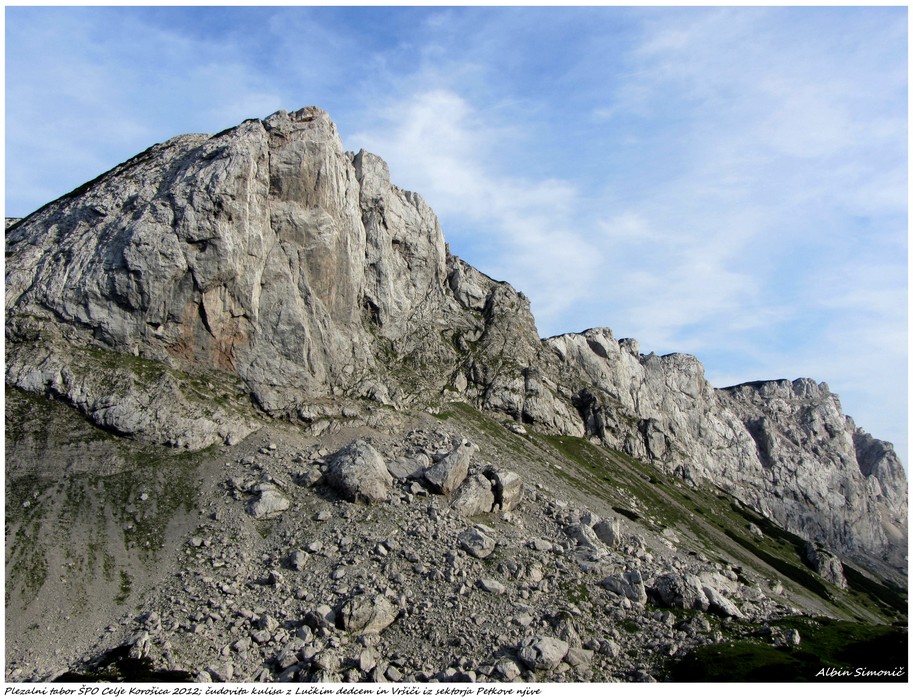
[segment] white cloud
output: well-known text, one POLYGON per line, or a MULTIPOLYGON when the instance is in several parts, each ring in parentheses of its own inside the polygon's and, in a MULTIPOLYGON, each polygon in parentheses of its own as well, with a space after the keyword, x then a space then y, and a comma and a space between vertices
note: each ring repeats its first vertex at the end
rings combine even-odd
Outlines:
POLYGON ((906 78, 897 48, 905 46, 903 22, 883 21, 856 34, 843 27, 816 35, 809 27, 810 15, 793 30, 788 12, 711 10, 691 22, 679 15, 659 15, 646 33, 610 103, 603 100, 595 114, 617 129, 633 118, 669 132, 640 131, 644 149, 652 142, 672 149, 674 169, 641 191, 612 192, 610 200, 623 208, 602 219, 601 230, 617 280, 610 321, 621 333, 638 335, 644 348, 693 352, 704 358, 711 380, 728 384, 763 378, 807 376, 826 382, 844 398, 844 408, 873 433, 893 440, 906 458, 906 112, 906 78), (640 261, 657 272, 633 271, 640 261))

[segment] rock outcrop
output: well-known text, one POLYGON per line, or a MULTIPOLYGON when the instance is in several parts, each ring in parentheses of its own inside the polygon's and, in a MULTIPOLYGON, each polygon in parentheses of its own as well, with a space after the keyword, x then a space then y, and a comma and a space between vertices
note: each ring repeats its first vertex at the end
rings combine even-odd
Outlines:
MULTIPOLYGON (((421 197, 392 185, 386 163, 369 152, 346 153, 330 117, 315 107, 249 121, 217 135, 183 135, 151 148, 21 220, 7 220, 7 385, 61 399, 112 433, 187 449, 240 441, 268 416, 302 422, 319 433, 333 420, 382 422, 385 410, 439 408, 451 400, 464 400, 547 433, 586 436, 698 484, 705 479, 735 495, 747 506, 807 540, 821 542, 843 557, 906 567, 907 506, 905 476, 891 446, 857 429, 825 385, 808 380, 760 382, 717 390, 710 386, 697 359, 686 355, 641 355, 636 340, 615 340, 608 328, 540 340, 527 299, 507 284, 490 279, 448 252, 437 218, 421 197)), ((467 477, 461 461, 447 458, 423 473, 434 489, 449 496, 467 477)), ((510 482, 494 474, 495 508, 515 499, 510 482)), ((459 501, 468 510, 489 508, 481 480, 474 481, 485 500, 459 501)), ((395 476, 412 477, 424 466, 396 463, 395 476)))

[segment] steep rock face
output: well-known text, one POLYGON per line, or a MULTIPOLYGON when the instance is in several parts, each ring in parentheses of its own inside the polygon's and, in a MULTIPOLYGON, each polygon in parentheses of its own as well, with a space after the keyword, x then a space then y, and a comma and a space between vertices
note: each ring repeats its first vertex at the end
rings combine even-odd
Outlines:
POLYGON ((900 566, 906 561, 907 502, 905 481, 899 461, 888 443, 869 441, 859 434, 852 420, 843 414, 838 397, 830 392, 826 384, 805 379, 748 383, 719 391, 727 407, 742 421, 756 444, 756 458, 747 464, 759 477, 752 491, 738 485, 738 474, 726 475, 733 493, 791 531, 834 547, 842 554, 867 555, 900 566))
POLYGON ((691 481, 709 480, 790 531, 810 540, 822 541, 845 555, 905 567, 907 517, 906 480, 892 447, 857 430, 851 419, 843 415, 838 399, 825 385, 809 380, 757 382, 716 390, 705 380, 702 365, 690 355, 641 356, 635 340, 616 341, 608 329, 594 329, 545 340, 569 373, 582 372, 588 385, 573 397, 591 435, 636 457, 654 462, 691 481))
POLYGON ((357 205, 357 182, 330 120, 322 112, 303 110, 292 117, 280 113, 263 122, 251 121, 219 136, 182 136, 155 147, 120 166, 78 195, 59 200, 16 226, 7 240, 11 256, 7 280, 7 307, 9 315, 44 322, 59 321, 79 330, 78 340, 167 362, 183 361, 233 371, 249 383, 258 402, 270 411, 284 407, 294 393, 312 393, 373 364, 362 339, 348 331, 357 322, 363 271, 364 234, 357 205))
MULTIPOLYGON (((507 285, 488 278, 448 253, 436 216, 418 195, 392 186, 385 162, 368 153, 345 153, 333 122, 317 107, 250 121, 215 136, 185 135, 153 147, 10 227, 7 236, 7 338, 21 349, 8 355, 7 380, 17 387, 54 394, 87 411, 110 395, 109 378, 86 373, 78 390, 56 379, 57 370, 35 374, 34 356, 63 357, 73 348, 94 347, 161 362, 163 367, 194 369, 202 366, 241 377, 256 404, 270 414, 311 419, 324 413, 339 413, 346 400, 364 399, 392 406, 439 404, 445 389, 519 418, 526 412, 553 429, 580 434, 579 420, 534 374, 540 346, 527 299, 507 285)), ((202 426, 190 440, 118 419, 107 422, 111 430, 192 448, 244 432, 244 428, 224 416, 208 431, 202 426)), ((132 388, 141 405, 160 395, 177 405, 187 403, 183 395, 138 385, 132 388)))
POLYGON ((710 480, 790 530, 849 556, 871 555, 902 567, 906 536, 906 478, 890 446, 856 429, 827 388, 806 380, 758 383, 717 391, 706 381, 701 364, 689 355, 641 355, 636 340, 615 340, 608 328, 539 340, 527 297, 449 254, 436 216, 419 196, 392 185, 386 163, 368 152, 346 153, 330 117, 315 107, 246 122, 219 135, 183 135, 153 147, 22 220, 7 220, 7 383, 66 400, 107 430, 188 449, 238 440, 256 427, 259 413, 244 403, 245 394, 265 413, 310 422, 326 415, 359 415, 375 406, 434 408, 451 399, 466 400, 544 431, 592 438, 695 482, 710 480))

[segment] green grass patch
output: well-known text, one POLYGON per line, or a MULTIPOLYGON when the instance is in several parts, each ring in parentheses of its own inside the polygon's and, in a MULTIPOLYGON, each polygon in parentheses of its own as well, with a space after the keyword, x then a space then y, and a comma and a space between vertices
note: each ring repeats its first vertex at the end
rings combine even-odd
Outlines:
POLYGON ((626 632, 633 634, 640 631, 640 625, 636 622, 632 620, 623 620, 619 625, 620 628, 626 632))
POLYGON ((120 576, 120 584, 118 592, 114 600, 117 605, 123 605, 128 599, 132 590, 132 584, 133 584, 131 576, 125 571, 121 569, 120 576))
POLYGON ((8 478, 6 484, 6 525, 8 549, 6 565, 8 583, 6 597, 9 604, 11 588, 17 589, 27 603, 34 599, 44 584, 49 573, 46 554, 42 546, 42 536, 47 507, 42 497, 48 488, 47 479, 21 476, 17 478, 8 478))
POLYGON ((198 490, 197 467, 202 456, 211 452, 214 448, 195 453, 169 452, 161 448, 138 448, 132 447, 123 453, 129 468, 114 474, 97 478, 94 498, 108 505, 123 528, 126 549, 136 549, 145 554, 157 552, 164 544, 168 526, 176 515, 193 511, 196 507, 198 490))
POLYGON ((776 623, 781 627, 798 629, 801 641, 798 647, 776 647, 759 639, 743 639, 700 647, 690 652, 670 668, 670 680, 690 682, 768 682, 883 681, 906 682, 908 676, 858 676, 855 669, 890 671, 905 668, 907 657, 907 632, 905 628, 870 625, 829 619, 787 618, 776 623), (834 669, 847 675, 827 675, 826 669, 834 669))
POLYGON ((567 601, 575 605, 585 602, 589 602, 591 598, 591 594, 586 584, 581 583, 575 584, 569 583, 562 586, 567 601))
POLYGON ((907 592, 898 586, 890 582, 878 582, 873 580, 848 564, 844 563, 843 568, 850 593, 858 598, 864 598, 875 603, 889 618, 897 619, 907 621, 908 601, 907 592))
POLYGON ((833 598, 826 584, 819 578, 803 566, 793 564, 769 552, 728 528, 724 530, 728 537, 767 563, 783 575, 807 589, 826 601, 832 601, 833 598))

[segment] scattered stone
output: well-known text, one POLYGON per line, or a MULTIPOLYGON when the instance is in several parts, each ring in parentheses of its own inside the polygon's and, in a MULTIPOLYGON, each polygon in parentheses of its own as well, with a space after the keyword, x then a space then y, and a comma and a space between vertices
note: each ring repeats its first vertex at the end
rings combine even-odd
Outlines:
POLYGON ((296 477, 296 481, 300 486, 311 487, 315 486, 322 481, 324 477, 323 472, 316 468, 311 468, 299 472, 296 477))
POLYGON ((488 578, 482 578, 477 581, 477 585, 483 590, 489 593, 500 595, 504 594, 506 591, 506 586, 502 583, 494 579, 488 578))
POLYGON ((744 617, 742 613, 734 603, 713 587, 707 586, 703 586, 703 591, 708 601, 708 611, 720 616, 736 618, 740 619, 744 617))
POLYGON ((297 653, 291 650, 287 649, 280 652, 280 654, 276 657, 275 662, 276 666, 281 670, 284 670, 298 663, 297 653))
POLYGON ((698 578, 692 575, 680 575, 672 573, 668 573, 656 578, 654 588, 660 601, 668 607, 707 611, 709 602, 703 590, 703 586, 698 578))
POLYGON ((330 673, 334 673, 340 669, 341 661, 338 654, 330 650, 325 650, 318 653, 311 661, 312 666, 318 670, 330 673))
POLYGON ((279 625, 278 621, 270 615, 266 614, 256 620, 255 624, 258 629, 265 630, 271 632, 278 629, 279 625))
POLYGON ((457 540, 460 546, 472 556, 481 559, 488 557, 494 550, 496 546, 496 541, 490 534, 492 531, 482 525, 477 525, 466 529, 459 534, 457 540))
POLYGON ((646 603, 648 598, 640 571, 630 571, 619 575, 611 575, 599 582, 600 586, 614 593, 622 596, 636 603, 646 603))
POLYGON ((286 496, 271 484, 261 484, 259 495, 248 504, 248 511, 254 518, 261 519, 267 519, 276 517, 281 513, 290 507, 290 502, 286 496))
POLYGON ((579 669, 588 668, 593 664, 594 651, 585 649, 578 647, 570 647, 564 658, 564 662, 570 666, 579 669))
POLYGON ((252 630, 250 634, 251 639, 259 644, 265 644, 271 640, 272 636, 270 631, 264 629, 252 630))
POLYGON ((427 457, 423 460, 418 458, 406 457, 400 457, 387 463, 388 470, 394 478, 402 480, 414 480, 420 478, 429 464, 427 457))
POLYGON ((578 545, 588 547, 597 550, 602 549, 602 543, 595 533, 593 529, 587 525, 581 523, 577 523, 567 527, 565 531, 569 538, 578 545))
POLYGON ((600 641, 598 649, 598 653, 609 658, 617 658, 621 653, 621 648, 616 642, 612 640, 605 639, 600 641))
POLYGON ((359 656, 358 663, 359 670, 363 673, 367 673, 374 669, 377 664, 377 654, 373 648, 368 647, 362 650, 359 656))
POLYGON ((287 562, 290 569, 301 572, 305 570, 309 556, 307 552, 300 550, 295 550, 288 555, 287 562))
POLYGON ((495 663, 494 673, 502 679, 509 682, 517 678, 522 674, 522 670, 515 659, 508 657, 503 657, 495 663))
POLYGON ((606 545, 614 549, 620 547, 623 541, 623 535, 620 520, 613 518, 605 520, 596 523, 593 527, 594 533, 599 540, 606 545))

